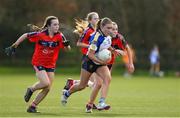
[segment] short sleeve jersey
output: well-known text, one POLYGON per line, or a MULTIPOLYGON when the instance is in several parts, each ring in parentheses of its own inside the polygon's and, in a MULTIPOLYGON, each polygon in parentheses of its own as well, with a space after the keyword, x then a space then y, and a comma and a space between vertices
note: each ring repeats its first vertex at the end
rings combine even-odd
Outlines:
MULTIPOLYGON (((94 31, 93 27, 89 24, 87 28, 82 35, 80 39, 81 42, 87 44, 89 44, 89 42, 91 35, 94 31)), ((81 50, 82 54, 85 55, 87 54, 88 48, 82 47, 81 50)))
POLYGON ((32 64, 36 66, 43 66, 47 68, 55 68, 57 59, 58 57, 59 52, 61 48, 64 48, 63 42, 63 38, 65 38, 63 34, 61 33, 55 33, 53 37, 49 37, 48 32, 46 29, 45 31, 39 32, 32 32, 28 33, 28 36, 27 36, 30 42, 34 42, 35 43, 35 47, 34 52, 32 59, 32 64))
MULTIPOLYGON (((112 42, 111 46, 116 49, 124 50, 127 44, 126 40, 124 38, 121 34, 118 33, 116 36, 117 37, 112 38, 112 42)), ((115 56, 113 53, 112 56, 110 63, 109 61, 109 64, 113 64, 115 61, 115 56)))

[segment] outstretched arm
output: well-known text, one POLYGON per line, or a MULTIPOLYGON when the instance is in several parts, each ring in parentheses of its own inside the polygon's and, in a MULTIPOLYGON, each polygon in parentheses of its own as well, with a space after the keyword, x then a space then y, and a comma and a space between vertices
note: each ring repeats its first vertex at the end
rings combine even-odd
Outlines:
POLYGON ((134 69, 133 58, 133 54, 131 53, 133 53, 128 45, 126 45, 126 48, 129 61, 128 66, 129 67, 127 67, 129 72, 132 73, 134 72, 135 68, 134 69))
POLYGON ((25 40, 26 38, 27 40, 27 33, 24 34, 18 38, 16 42, 12 44, 11 48, 12 47, 17 48, 19 44, 25 40))
POLYGON ((9 56, 13 55, 14 53, 15 55, 15 51, 19 44, 27 38, 27 33, 24 34, 18 38, 18 40, 10 46, 6 48, 5 49, 5 53, 9 56))
POLYGON ((115 55, 120 56, 122 56, 126 54, 125 51, 121 51, 123 50, 116 49, 110 46, 108 49, 115 55))

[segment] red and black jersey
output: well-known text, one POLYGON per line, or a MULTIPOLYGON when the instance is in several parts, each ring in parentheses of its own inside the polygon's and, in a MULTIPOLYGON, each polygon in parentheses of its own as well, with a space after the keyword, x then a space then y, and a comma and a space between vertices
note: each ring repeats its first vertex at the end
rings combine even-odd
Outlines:
POLYGON ((56 64, 56 63, 60 49, 60 48, 64 48, 63 42, 63 38, 65 38, 62 33, 55 33, 53 37, 49 37, 48 31, 46 29, 45 31, 39 32, 32 32, 28 33, 28 36, 27 36, 30 42, 34 42, 35 44, 35 48, 34 53, 32 59, 32 64, 36 66, 43 66, 47 68, 55 68, 56 64))
MULTIPOLYGON (((89 41, 92 33, 95 31, 91 25, 89 24, 87 28, 82 35, 80 39, 81 42, 87 44, 89 44, 89 41)), ((86 55, 86 54, 88 50, 88 48, 82 47, 81 50, 82 54, 85 55, 86 55)))
MULTIPOLYGON (((112 38, 112 42, 111 46, 116 49, 124 50, 127 44, 126 40, 124 38, 121 34, 118 33, 116 36, 117 37, 112 38)), ((109 61, 109 64, 113 64, 115 60, 115 56, 113 53, 112 56, 110 63, 109 61)))

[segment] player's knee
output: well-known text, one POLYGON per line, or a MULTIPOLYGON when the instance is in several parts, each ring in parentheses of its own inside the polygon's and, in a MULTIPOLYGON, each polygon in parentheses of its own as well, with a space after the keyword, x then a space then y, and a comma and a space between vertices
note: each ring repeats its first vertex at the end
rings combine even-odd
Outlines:
POLYGON ((101 88, 102 84, 101 82, 97 82, 96 84, 95 82, 95 87, 97 88, 101 88))
POLYGON ((43 84, 45 88, 49 88, 50 86, 50 82, 46 81, 48 82, 44 82, 43 84))
POLYGON ((105 84, 108 85, 109 85, 111 81, 111 77, 109 76, 107 76, 104 81, 105 84))

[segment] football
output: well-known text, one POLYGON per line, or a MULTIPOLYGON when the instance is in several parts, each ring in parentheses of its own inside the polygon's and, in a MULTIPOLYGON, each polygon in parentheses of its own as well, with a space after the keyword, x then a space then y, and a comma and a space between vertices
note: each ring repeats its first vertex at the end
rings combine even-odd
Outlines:
POLYGON ((107 49, 102 49, 104 50, 99 51, 96 56, 97 56, 97 58, 103 61, 110 61, 111 57, 111 52, 107 49))

